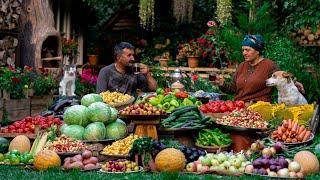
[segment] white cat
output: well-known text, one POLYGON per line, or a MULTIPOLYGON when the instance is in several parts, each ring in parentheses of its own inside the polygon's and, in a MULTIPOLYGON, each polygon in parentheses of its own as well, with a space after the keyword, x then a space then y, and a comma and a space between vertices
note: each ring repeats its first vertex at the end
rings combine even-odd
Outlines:
POLYGON ((63 69, 64 70, 64 74, 62 79, 59 84, 59 95, 62 96, 75 96, 75 89, 76 71, 76 65, 72 64, 70 65, 65 65, 63 69))

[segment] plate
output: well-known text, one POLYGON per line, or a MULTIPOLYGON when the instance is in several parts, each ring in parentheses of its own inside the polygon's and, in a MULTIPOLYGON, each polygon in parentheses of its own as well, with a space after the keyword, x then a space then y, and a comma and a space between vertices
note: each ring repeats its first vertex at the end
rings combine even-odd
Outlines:
POLYGON ((287 143, 282 141, 278 141, 281 142, 285 145, 294 145, 292 146, 297 145, 301 145, 311 142, 314 138, 314 134, 312 133, 311 132, 310 137, 307 141, 301 142, 291 143, 287 143))
POLYGON ((156 114, 150 115, 122 115, 120 114, 118 115, 120 119, 123 118, 123 119, 138 120, 155 120, 168 117, 168 115, 167 114, 155 115, 156 114))
POLYGON ((112 172, 106 171, 102 169, 99 170, 99 172, 106 173, 118 174, 127 173, 132 173, 143 172, 144 171, 143 167, 139 166, 139 170, 137 171, 133 171, 119 172, 112 172))
POLYGON ((214 153, 218 151, 218 150, 223 151, 225 151, 232 145, 230 144, 222 146, 204 146, 197 143, 195 143, 195 146, 199 147, 199 148, 204 150, 208 152, 214 152, 214 153))

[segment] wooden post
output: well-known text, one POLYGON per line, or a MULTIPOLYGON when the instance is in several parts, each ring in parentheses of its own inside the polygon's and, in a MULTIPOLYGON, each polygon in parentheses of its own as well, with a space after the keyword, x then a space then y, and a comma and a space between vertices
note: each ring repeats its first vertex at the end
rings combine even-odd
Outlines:
POLYGON ((62 46, 60 34, 55 28, 54 17, 53 13, 49 5, 49 0, 24 0, 22 4, 23 10, 20 17, 20 22, 21 32, 20 36, 21 46, 21 54, 24 54, 21 57, 21 64, 22 66, 26 65, 36 67, 36 69, 43 67, 41 59, 41 54, 43 42, 50 37, 55 37, 57 42, 56 41, 57 46, 55 50, 54 48, 56 58, 57 57, 62 57, 62 46))

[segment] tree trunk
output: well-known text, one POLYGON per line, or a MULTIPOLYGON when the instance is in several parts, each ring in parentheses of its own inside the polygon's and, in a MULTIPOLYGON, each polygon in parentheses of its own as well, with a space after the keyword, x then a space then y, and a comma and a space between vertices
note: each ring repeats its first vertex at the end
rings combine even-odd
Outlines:
POLYGON ((24 0, 22 6, 23 10, 20 19, 20 25, 21 31, 20 35, 21 43, 21 64, 22 66, 26 65, 34 67, 37 69, 45 66, 42 60, 41 54, 44 54, 46 49, 51 52, 56 59, 59 60, 59 57, 62 57, 62 50, 61 37, 59 32, 55 29, 54 24, 54 16, 49 4, 48 0, 24 0), (50 41, 45 41, 50 39, 50 41))

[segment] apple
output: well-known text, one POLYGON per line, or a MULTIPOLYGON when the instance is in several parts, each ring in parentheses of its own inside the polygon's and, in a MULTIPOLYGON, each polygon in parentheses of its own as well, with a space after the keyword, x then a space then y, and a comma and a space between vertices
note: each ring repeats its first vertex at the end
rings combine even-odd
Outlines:
POLYGON ((197 167, 195 163, 193 162, 191 162, 187 164, 186 169, 188 172, 196 172, 197 171, 197 167))
POLYGON ((201 172, 208 172, 210 168, 208 167, 210 166, 202 166, 201 172))
POLYGON ((197 172, 202 172, 202 167, 203 167, 201 163, 196 165, 197 172))
POLYGON ((209 158, 204 158, 201 160, 201 164, 205 166, 210 166, 211 164, 211 162, 209 158))
POLYGON ((218 160, 216 159, 211 159, 211 166, 218 166, 220 164, 218 160))

